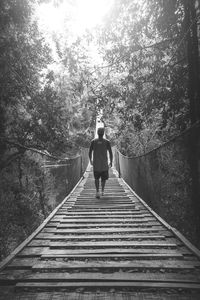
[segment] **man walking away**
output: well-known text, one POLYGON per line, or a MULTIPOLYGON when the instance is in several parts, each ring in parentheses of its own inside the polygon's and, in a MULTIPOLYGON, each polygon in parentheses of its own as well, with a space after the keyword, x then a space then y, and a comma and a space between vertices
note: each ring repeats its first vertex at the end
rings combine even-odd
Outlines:
POLYGON ((113 156, 111 147, 110 142, 106 139, 103 138, 104 132, 104 128, 98 128, 97 135, 98 133, 98 138, 92 140, 89 151, 89 157, 91 165, 93 165, 93 169, 95 181, 96 193, 96 198, 100 198, 99 187, 99 179, 101 178, 102 197, 104 194, 104 190, 106 181, 109 177, 108 171, 109 167, 112 167, 113 156), (107 150, 109 152, 110 166, 108 163, 107 150), (93 155, 93 160, 92 157, 92 153, 93 155))

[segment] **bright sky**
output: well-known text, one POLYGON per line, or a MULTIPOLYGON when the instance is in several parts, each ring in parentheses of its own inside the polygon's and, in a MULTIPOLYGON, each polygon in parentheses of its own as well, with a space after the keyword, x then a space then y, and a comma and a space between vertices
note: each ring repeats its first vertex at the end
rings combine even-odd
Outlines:
POLYGON ((39 22, 39 26, 50 32, 63 32, 65 22, 68 26, 70 32, 75 35, 80 35, 87 29, 91 29, 101 22, 103 18, 110 8, 114 0, 80 0, 72 1, 73 4, 69 4, 69 1, 65 0, 58 6, 54 6, 52 0, 48 3, 44 3, 38 6, 36 14, 39 22))

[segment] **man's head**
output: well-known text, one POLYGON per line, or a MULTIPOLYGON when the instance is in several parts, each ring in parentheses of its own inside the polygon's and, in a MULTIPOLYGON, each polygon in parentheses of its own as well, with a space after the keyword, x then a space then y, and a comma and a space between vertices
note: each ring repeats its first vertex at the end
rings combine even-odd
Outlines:
POLYGON ((101 128, 98 128, 97 133, 100 138, 102 138, 104 134, 104 130, 105 131, 103 127, 99 127, 101 128))

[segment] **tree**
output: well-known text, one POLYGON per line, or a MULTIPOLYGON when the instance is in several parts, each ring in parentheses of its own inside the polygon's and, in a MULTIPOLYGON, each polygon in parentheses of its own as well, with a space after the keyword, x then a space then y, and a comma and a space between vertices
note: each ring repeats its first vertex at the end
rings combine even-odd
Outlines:
MULTIPOLYGON (((109 17, 107 27, 103 28, 100 38, 101 44, 101 49, 104 53, 105 65, 107 65, 107 76, 101 86, 101 97, 105 99, 102 103, 102 108, 106 108, 105 120, 109 118, 109 113, 115 114, 113 129, 117 131, 116 140, 124 154, 135 155, 144 153, 168 140, 176 134, 181 133, 185 129, 199 122, 199 109, 200 101, 199 84, 200 80, 199 73, 199 43, 197 31, 197 14, 199 14, 198 1, 180 0, 175 1, 167 0, 163 1, 151 0, 137 3, 133 1, 117 1, 113 14, 109 17), (105 97, 109 88, 109 100, 105 97)), ((193 129, 188 147, 192 182, 191 191, 194 211, 196 216, 196 231, 200 229, 199 210, 199 184, 198 161, 199 146, 198 142, 199 132, 199 127, 193 129)))
MULTIPOLYGON (((197 28, 197 16, 195 6, 195 2, 191 1, 183 0, 185 16, 185 26, 187 29, 187 50, 188 72, 188 96, 190 103, 190 119, 192 125, 199 121, 200 121, 200 88, 199 84, 200 80, 200 73, 199 68, 200 64, 199 55, 199 48, 197 28)), ((199 135, 199 126, 193 132, 190 139, 190 144, 189 159, 191 171, 192 185, 192 198, 195 209, 196 214, 195 214, 197 226, 196 231, 199 236, 200 230, 200 216, 199 218, 200 202, 199 200, 200 196, 200 190, 199 186, 200 182, 200 175, 198 166, 199 156, 199 143, 198 139, 199 135)))
MULTIPOLYGON (((99 86, 99 90, 101 91, 102 107, 110 109, 116 113, 121 120, 118 127, 119 131, 121 126, 131 128, 139 124, 135 121, 140 115, 140 131, 143 127, 152 127, 153 122, 157 131, 153 135, 160 143, 167 140, 175 134, 179 133, 189 126, 190 120, 190 103, 187 95, 188 75, 188 68, 186 50, 186 40, 187 32, 185 26, 185 19, 184 6, 182 1, 154 1, 117 1, 112 13, 109 17, 105 27, 102 28, 99 39, 102 53, 104 53, 105 64, 104 68, 98 68, 105 73, 104 81, 99 86), (109 94, 106 93, 109 86, 109 94)), ((155 142, 150 144, 155 146, 155 142)))

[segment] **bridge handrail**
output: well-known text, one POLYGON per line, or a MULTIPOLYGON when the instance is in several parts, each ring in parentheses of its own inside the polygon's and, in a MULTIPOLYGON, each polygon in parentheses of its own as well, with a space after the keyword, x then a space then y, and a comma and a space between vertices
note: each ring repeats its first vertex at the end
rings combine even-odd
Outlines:
POLYGON ((172 142, 178 138, 190 133, 194 128, 200 128, 200 121, 198 121, 191 125, 191 126, 180 133, 174 136, 167 141, 144 153, 139 155, 133 156, 129 156, 125 155, 119 150, 117 146, 114 146, 114 149, 119 152, 122 156, 127 158, 128 159, 134 159, 136 158, 145 156, 151 153, 152 152, 156 151, 161 148, 167 145, 172 142))
MULTIPOLYGON (((118 173, 119 177, 122 177, 135 192, 155 211, 172 226, 176 228, 188 238, 192 243, 197 245, 199 242, 198 234, 194 232, 198 230, 198 221, 196 215, 195 207, 191 195, 191 174, 190 163, 191 141, 195 134, 199 147, 200 148, 200 134, 196 134, 199 131, 200 125, 199 121, 186 130, 181 134, 143 155, 132 157, 125 156, 114 146, 114 166, 118 173)), ((199 150, 199 162, 200 160, 200 149, 199 150)))

